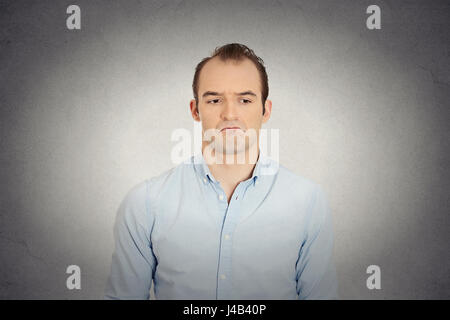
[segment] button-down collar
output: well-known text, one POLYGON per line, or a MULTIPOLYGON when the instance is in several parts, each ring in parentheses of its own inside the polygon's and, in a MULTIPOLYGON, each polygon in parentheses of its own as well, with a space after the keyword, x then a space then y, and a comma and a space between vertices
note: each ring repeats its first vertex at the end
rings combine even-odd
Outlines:
MULTIPOLYGON (((220 183, 214 178, 214 177, 211 173, 202 153, 198 153, 192 157, 191 160, 197 173, 199 174, 204 183, 211 181, 216 184, 220 183)), ((260 152, 255 166, 253 172, 252 177, 248 180, 252 180, 253 184, 256 185, 262 174, 262 169, 266 169, 272 165, 270 159, 264 155, 260 152)))

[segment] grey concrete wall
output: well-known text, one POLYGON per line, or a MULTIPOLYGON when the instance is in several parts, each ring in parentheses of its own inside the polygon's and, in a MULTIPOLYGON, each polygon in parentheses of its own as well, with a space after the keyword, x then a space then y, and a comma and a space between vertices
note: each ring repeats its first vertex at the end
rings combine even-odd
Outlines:
POLYGON ((0 1, 0 90, 1 134, 0 179, 0 299, 102 299, 113 247, 112 228, 116 211, 124 195, 134 184, 171 168, 171 132, 177 128, 193 129, 188 103, 192 96, 191 83, 195 65, 215 47, 230 42, 241 42, 253 48, 266 62, 273 105, 272 117, 265 128, 280 128, 280 162, 293 171, 321 184, 329 196, 336 236, 335 254, 342 299, 450 299, 449 142, 449 48, 450 7, 446 1, 176 1, 0 1), (366 7, 375 3, 381 7, 382 30, 366 29, 366 7), (81 30, 71 31, 66 28, 66 7, 74 3, 81 7, 81 30), (82 273, 81 290, 66 289, 66 267, 72 264, 80 265, 82 273), (366 267, 373 264, 381 267, 381 290, 368 290, 366 286, 366 267))

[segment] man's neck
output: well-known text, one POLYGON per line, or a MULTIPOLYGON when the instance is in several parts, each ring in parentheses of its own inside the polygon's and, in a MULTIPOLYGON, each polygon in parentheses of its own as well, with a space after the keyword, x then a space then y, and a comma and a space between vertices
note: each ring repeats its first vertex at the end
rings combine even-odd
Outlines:
MULTIPOLYGON (((220 182, 222 186, 236 186, 240 182, 249 179, 252 175, 256 165, 256 161, 251 161, 251 157, 249 157, 249 150, 245 150, 245 163, 236 163, 239 158, 237 154, 233 155, 234 159, 233 163, 227 163, 225 154, 223 155, 223 159, 222 164, 213 163, 207 164, 210 171, 216 180, 220 182)), ((259 147, 254 154, 257 154, 256 160, 260 159, 259 158, 259 147)))

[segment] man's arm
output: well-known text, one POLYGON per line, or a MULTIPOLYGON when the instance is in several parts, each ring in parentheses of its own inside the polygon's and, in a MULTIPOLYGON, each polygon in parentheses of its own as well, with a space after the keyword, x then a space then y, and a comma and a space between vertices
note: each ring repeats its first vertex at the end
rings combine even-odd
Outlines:
POLYGON ((105 299, 149 299, 151 285, 156 266, 156 259, 153 253, 151 245, 151 231, 154 219, 149 209, 148 196, 148 186, 149 182, 146 181, 139 184, 130 190, 120 205, 117 214, 114 227, 115 248, 112 257, 111 271, 108 280, 105 293, 105 299))
POLYGON ((307 222, 306 236, 299 253, 299 259, 296 264, 297 280, 297 291, 299 299, 337 299, 337 281, 336 272, 333 260, 333 240, 332 221, 330 212, 326 198, 321 188, 317 187, 311 203, 309 207, 307 222))

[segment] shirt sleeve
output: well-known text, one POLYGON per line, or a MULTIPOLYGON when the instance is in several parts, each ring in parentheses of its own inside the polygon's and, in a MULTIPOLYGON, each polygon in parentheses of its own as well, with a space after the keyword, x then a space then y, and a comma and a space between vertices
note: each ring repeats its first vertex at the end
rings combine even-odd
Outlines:
POLYGON ((327 200, 324 193, 318 185, 309 208, 306 231, 306 236, 301 246, 299 254, 299 258, 296 265, 297 283, 297 289, 298 299, 338 299, 337 290, 337 279, 335 267, 333 259, 333 239, 332 220, 327 200))
POLYGON ((146 181, 139 184, 130 190, 121 203, 117 212, 114 228, 114 239, 115 245, 110 272, 105 291, 105 299, 149 299, 151 286, 156 266, 156 259, 153 253, 151 241, 151 232, 154 220, 153 216, 149 210, 148 187, 149 182, 146 181))

